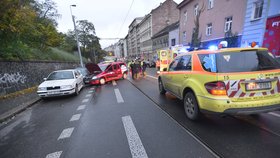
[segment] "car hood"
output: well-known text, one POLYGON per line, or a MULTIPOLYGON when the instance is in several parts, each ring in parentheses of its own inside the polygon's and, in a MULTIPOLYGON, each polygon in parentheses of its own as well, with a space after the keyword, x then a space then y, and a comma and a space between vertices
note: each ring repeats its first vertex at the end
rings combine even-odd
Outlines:
POLYGON ((48 87, 57 86, 72 85, 75 81, 75 79, 65 79, 61 80, 51 80, 45 81, 38 86, 40 87, 48 87))
POLYGON ((90 73, 91 74, 96 74, 94 75, 101 73, 102 71, 98 65, 93 63, 89 63, 84 66, 88 69, 88 70, 90 73))

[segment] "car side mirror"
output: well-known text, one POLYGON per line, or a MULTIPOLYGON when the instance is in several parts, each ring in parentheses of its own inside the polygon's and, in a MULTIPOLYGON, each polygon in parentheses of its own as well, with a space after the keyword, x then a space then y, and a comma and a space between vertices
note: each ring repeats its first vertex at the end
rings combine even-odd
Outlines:
POLYGON ((45 82, 47 79, 47 78, 43 78, 45 82))
POLYGON ((167 71, 167 68, 164 68, 163 71, 167 71))

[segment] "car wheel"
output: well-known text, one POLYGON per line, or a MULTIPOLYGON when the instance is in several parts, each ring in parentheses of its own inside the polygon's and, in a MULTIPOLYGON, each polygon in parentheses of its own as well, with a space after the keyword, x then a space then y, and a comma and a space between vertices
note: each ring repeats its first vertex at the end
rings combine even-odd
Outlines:
POLYGON ((99 82, 100 82, 101 85, 104 85, 105 83, 105 79, 103 78, 101 78, 99 82))
POLYGON ((79 90, 78 85, 76 85, 75 90, 75 95, 77 96, 79 94, 79 90))
POLYGON ((166 92, 166 90, 165 90, 161 79, 159 79, 158 83, 160 94, 165 94, 166 92))
POLYGON ((127 77, 127 73, 123 73, 123 77, 121 78, 126 79, 127 77))
POLYGON ((197 120, 199 117, 199 111, 198 104, 196 98, 192 92, 189 92, 185 95, 184 100, 184 106, 185 112, 188 118, 192 120, 197 120))

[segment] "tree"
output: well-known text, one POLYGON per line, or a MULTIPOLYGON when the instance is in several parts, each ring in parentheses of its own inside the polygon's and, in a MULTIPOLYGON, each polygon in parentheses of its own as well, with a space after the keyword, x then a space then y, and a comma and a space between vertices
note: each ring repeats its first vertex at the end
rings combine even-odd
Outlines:
POLYGON ((27 58, 31 48, 38 48, 44 51, 50 46, 52 47, 60 45, 62 38, 56 29, 55 17, 57 17, 57 12, 55 4, 52 0, 46 0, 42 4, 34 0, 1 0, 0 3, 0 53, 1 51, 0 57, 5 58, 12 58, 22 59, 27 58))
POLYGON ((79 20, 77 23, 77 30, 79 38, 79 42, 80 42, 82 46, 83 54, 84 56, 92 61, 94 61, 94 59, 97 53, 97 51, 101 49, 100 46, 98 37, 96 36, 95 29, 94 25, 90 22, 86 20, 79 20))
POLYGON ((194 19, 194 22, 195 26, 193 30, 192 36, 192 40, 191 45, 194 47, 199 47, 201 42, 201 34, 199 38, 199 25, 200 27, 199 21, 201 13, 205 10, 205 7, 204 2, 201 8, 197 8, 197 14, 194 19))

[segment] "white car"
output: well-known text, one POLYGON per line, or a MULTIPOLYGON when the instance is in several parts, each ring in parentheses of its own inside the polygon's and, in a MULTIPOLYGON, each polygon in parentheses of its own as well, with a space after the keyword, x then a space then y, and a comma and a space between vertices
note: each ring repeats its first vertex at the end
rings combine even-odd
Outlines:
POLYGON ((81 73, 77 70, 71 69, 67 70, 63 70, 53 71, 53 72, 49 74, 47 78, 44 78, 45 81, 38 86, 37 94, 42 98, 56 96, 69 95, 73 94, 78 95, 80 91, 83 87, 83 77, 81 73))

